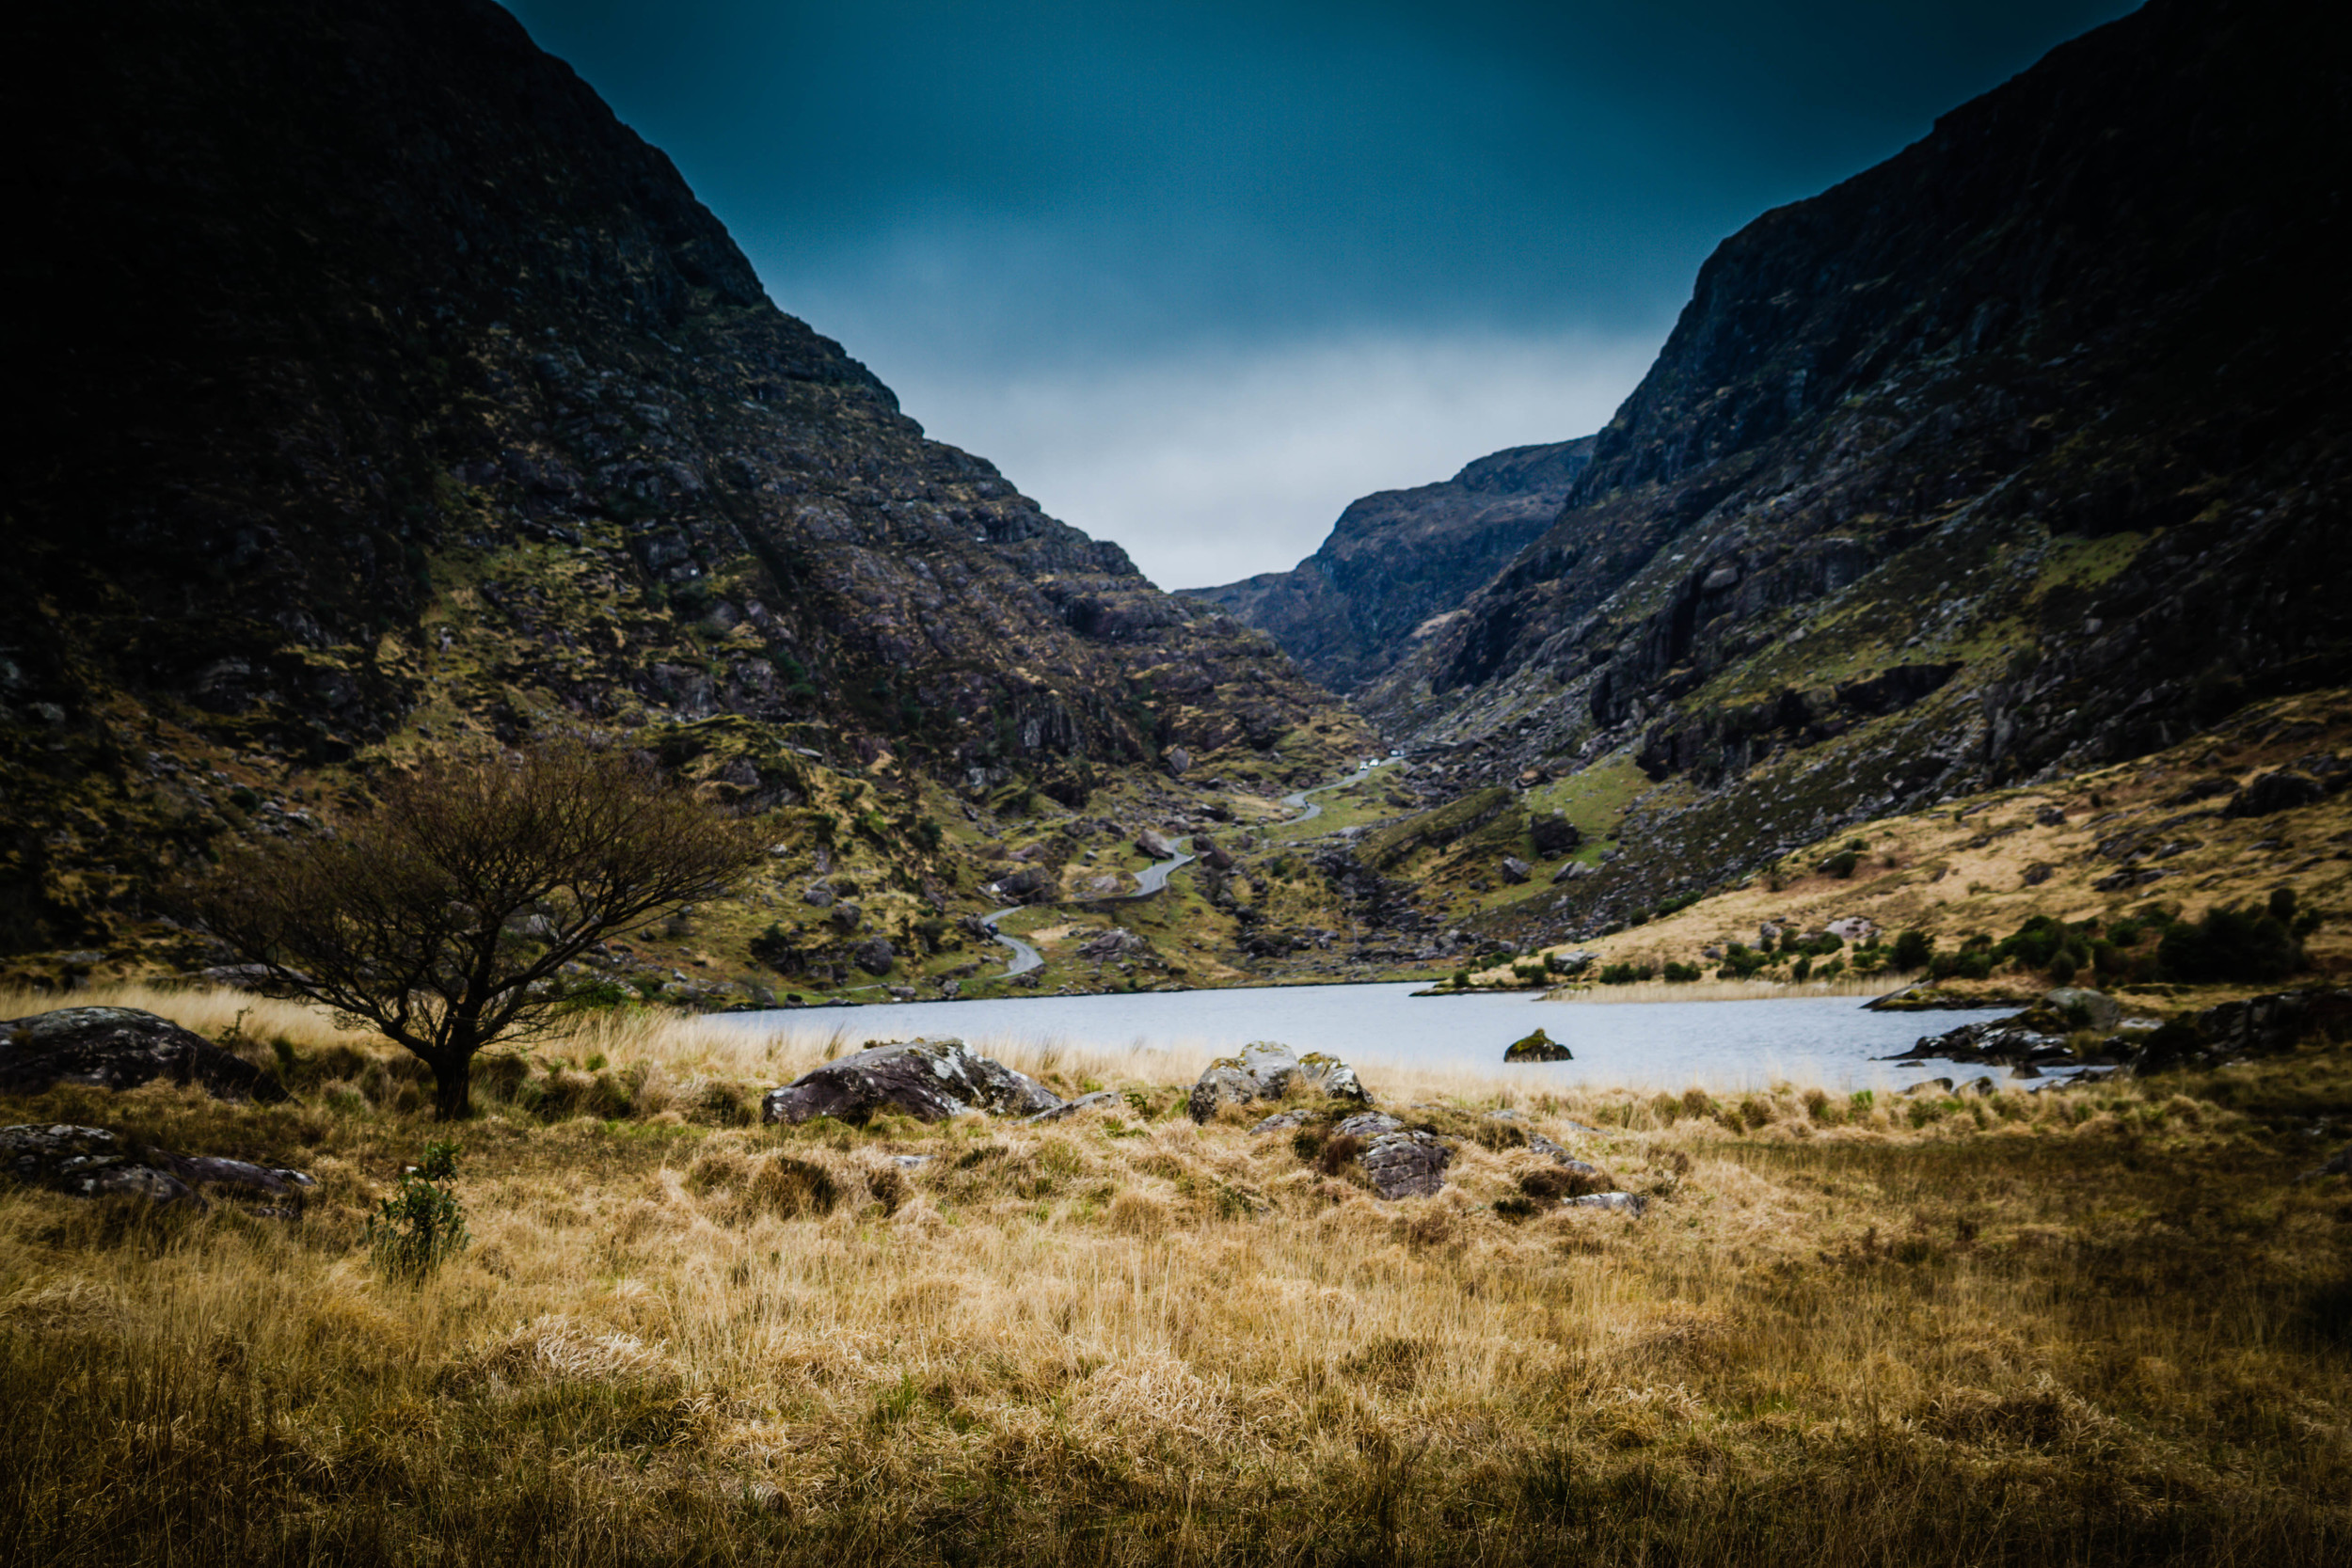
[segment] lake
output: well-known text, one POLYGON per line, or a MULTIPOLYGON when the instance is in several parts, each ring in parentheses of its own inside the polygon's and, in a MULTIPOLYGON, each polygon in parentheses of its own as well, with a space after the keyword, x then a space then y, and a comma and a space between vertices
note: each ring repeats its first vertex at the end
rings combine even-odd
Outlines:
POLYGON ((1898 1063, 1876 1060, 1910 1047, 1919 1037, 2014 1009, 1896 1014, 1868 1013, 1853 997, 1682 1003, 1547 1004, 1515 993, 1415 998, 1410 982, 895 1004, 723 1015, 746 1027, 842 1035, 855 1044, 948 1035, 981 1043, 1010 1038, 1102 1047, 1203 1045, 1221 1051, 1263 1038, 1332 1053, 1357 1065, 1489 1069, 1535 1082, 1613 1085, 1677 1091, 1695 1084, 1718 1090, 1752 1087, 1779 1079, 1837 1089, 1898 1088, 1930 1076, 1977 1077, 1988 1069, 1938 1062, 1898 1063), (1571 1062, 1504 1065, 1505 1047, 1540 1026, 1576 1055, 1571 1062))

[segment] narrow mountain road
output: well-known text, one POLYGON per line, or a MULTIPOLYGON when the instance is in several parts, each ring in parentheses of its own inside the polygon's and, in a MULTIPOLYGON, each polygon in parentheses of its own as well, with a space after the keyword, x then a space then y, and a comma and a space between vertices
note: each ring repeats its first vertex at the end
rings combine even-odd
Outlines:
MULTIPOLYGON (((1000 930, 998 923, 1024 906, 1013 906, 981 916, 981 923, 995 941, 1011 950, 1014 958, 998 978, 1011 978, 1040 968, 1043 958, 1035 947, 1000 930)), ((1137 887, 1132 894, 1113 895, 1087 902, 1105 902, 1145 898, 1165 890, 1169 875, 1198 858, 1192 854, 1181 852, 1153 863, 1136 874, 1137 887)), ((1299 814, 1278 826, 1290 826, 1320 816, 1324 809, 1307 797, 1344 786, 1380 764, 1367 763, 1359 766, 1356 772, 1337 782, 1281 797, 1281 802, 1299 814)))

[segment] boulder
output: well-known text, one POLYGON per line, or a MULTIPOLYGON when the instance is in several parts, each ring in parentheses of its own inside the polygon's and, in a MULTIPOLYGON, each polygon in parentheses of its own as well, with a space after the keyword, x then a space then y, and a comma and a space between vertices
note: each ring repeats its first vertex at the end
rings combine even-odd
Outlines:
POLYGON ((1563 863, 1550 879, 1551 884, 1556 885, 1574 879, 1594 875, 1594 867, 1581 861, 1569 860, 1563 863))
POLYGON ((1233 856, 1220 846, 1207 833, 1194 834, 1192 843, 1202 863, 1215 871, 1230 871, 1236 864, 1233 856))
POLYGON ((2290 769, 2281 769, 2258 776, 2228 802, 2221 813, 2226 818, 2262 816, 2310 804, 2326 797, 2327 786, 2312 775, 2290 769))
POLYGON ((1248 1045, 1239 1054, 1212 1061, 1191 1091, 1188 1111, 1195 1122, 1207 1123, 1220 1104, 1280 1099, 1293 1088, 1369 1106, 1372 1100, 1350 1066, 1334 1057, 1317 1052, 1299 1056, 1279 1042, 1263 1041, 1248 1045))
POLYGON ((1880 927, 1873 922, 1861 916, 1849 916, 1828 922, 1824 929, 1848 942, 1860 945, 1880 934, 1880 927))
POLYGON ((1122 927, 1115 927, 1083 942, 1075 951, 1079 958, 1097 962, 1113 961, 1120 958, 1146 955, 1151 951, 1149 942, 1136 932, 1122 927))
POLYGON ((763 1101, 763 1121, 798 1123, 821 1116, 861 1122, 878 1111, 896 1109, 930 1123, 976 1109, 994 1115, 1028 1117, 1057 1108, 1064 1101, 1031 1079, 969 1049, 960 1038, 917 1039, 873 1047, 822 1065, 785 1086, 771 1090, 763 1101))
POLYGON ((1581 832, 1564 816, 1555 813, 1534 816, 1530 824, 1530 834, 1533 847, 1539 859, 1549 860, 1571 853, 1581 845, 1581 832))
POLYGON ((36 1094, 58 1083, 124 1089, 160 1078, 199 1085, 218 1098, 283 1101, 287 1093, 273 1076, 156 1014, 132 1008, 93 1006, 63 1009, 0 1022, 0 1092, 36 1094))
POLYGON ((1251 1134, 1256 1135, 1295 1129, 1303 1125, 1307 1119, 1305 1112, 1295 1110, 1271 1114, 1250 1128, 1251 1134))
POLYGON ((894 969, 896 957, 893 945, 886 938, 875 937, 854 944, 849 948, 850 957, 863 971, 879 976, 889 974, 894 969))
POLYGON ((1444 1184, 1443 1171, 1450 1162, 1451 1150, 1436 1137, 1424 1132, 1401 1130, 1379 1133, 1363 1152, 1360 1160, 1376 1196, 1384 1201, 1436 1194, 1444 1184))
POLYGON ((179 1154, 149 1148, 113 1130, 68 1124, 0 1126, 0 1176, 77 1196, 128 1196, 163 1203, 203 1204, 202 1189, 225 1189, 239 1195, 295 1202, 315 1181, 307 1173, 216 1156, 179 1154))
POLYGON ((1573 1059, 1569 1048, 1549 1039, 1544 1029, 1540 1028, 1508 1047, 1504 1058, 1507 1063, 1565 1061, 1573 1059))
POLYGON ((1350 1136, 1368 1141, 1392 1132, 1403 1130, 1405 1124, 1396 1117, 1378 1111, 1364 1111, 1345 1117, 1334 1126, 1333 1132, 1339 1136, 1350 1136))
POLYGON ((2122 1016, 2121 1006, 2103 992, 2086 988, 2066 987, 2050 990, 2042 1000, 2047 1006, 2060 1014, 2071 1017, 2079 1012, 2088 1027, 2104 1031, 2115 1028, 2122 1016))
POLYGON ((1515 885, 1526 883, 1530 879, 1533 869, 1530 864, 1515 856, 1506 855, 1501 860, 1499 873, 1504 881, 1515 885))
POLYGON ((1134 841, 1136 848, 1155 860, 1163 860, 1174 857, 1178 852, 1171 843, 1160 832, 1152 829, 1146 828, 1138 832, 1134 841))

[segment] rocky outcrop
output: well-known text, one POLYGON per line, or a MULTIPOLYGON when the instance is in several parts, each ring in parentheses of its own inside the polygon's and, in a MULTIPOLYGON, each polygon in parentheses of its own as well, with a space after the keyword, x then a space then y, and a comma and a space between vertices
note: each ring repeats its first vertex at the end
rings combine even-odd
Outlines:
POLYGON ((280 1206, 295 1205, 315 1181, 308 1173, 216 1156, 184 1155, 150 1148, 114 1130, 70 1124, 0 1126, 0 1173, 20 1182, 78 1196, 129 1196, 160 1203, 202 1206, 207 1190, 244 1199, 263 1198, 280 1206))
POLYGON ((220 1098, 282 1101, 287 1093, 275 1078, 235 1055, 157 1015, 138 1009, 95 1006, 62 1009, 0 1022, 0 1092, 33 1095, 60 1083, 121 1090, 157 1080, 195 1085, 220 1098))
MULTIPOLYGON (((1625 816, 1622 860, 1525 907, 1527 924, 1556 940, 1747 873, 1836 828, 1976 789, 2140 754, 2177 741, 2253 697, 2352 680, 2352 536, 2336 524, 2352 503, 2352 303, 2334 286, 2352 215, 2338 198, 2352 156, 2352 103, 2311 39, 2308 8, 2277 0, 2154 0, 1948 115, 1914 147, 1819 196, 1764 214, 1717 248, 1651 372, 1605 429, 1554 523, 1356 699, 1390 734, 1445 768, 1455 790, 1618 758, 1668 786, 1625 816)), ((2312 784, 2285 778, 2248 793, 2241 810, 2311 797, 2312 784)))
POLYGON ((976 1110, 999 1116, 1029 1117, 1059 1109, 1064 1101, 1032 1079, 972 1051, 960 1038, 924 1039, 873 1047, 832 1061, 765 1095, 761 1110, 763 1122, 799 1124, 819 1116, 860 1123, 879 1112, 896 1111, 930 1123, 976 1110))
POLYGON ((1388 671, 1418 638, 1430 634, 1432 619, 1450 613, 1547 528, 1591 456, 1593 436, 1565 442, 1510 449, 1472 462, 1448 481, 1406 490, 1375 493, 1350 503, 1315 554, 1289 572, 1264 574, 1232 585, 1189 591, 1272 636, 1327 689, 1345 694, 1388 671))
POLYGON ((1247 1104, 1259 1100, 1278 1100, 1293 1092, 1318 1094, 1331 1100, 1368 1105, 1372 1101, 1351 1066, 1324 1053, 1310 1053, 1302 1056, 1278 1042, 1254 1042, 1235 1056, 1220 1058, 1209 1064, 1192 1089, 1186 1109, 1194 1121, 1205 1124, 1222 1104, 1247 1104))

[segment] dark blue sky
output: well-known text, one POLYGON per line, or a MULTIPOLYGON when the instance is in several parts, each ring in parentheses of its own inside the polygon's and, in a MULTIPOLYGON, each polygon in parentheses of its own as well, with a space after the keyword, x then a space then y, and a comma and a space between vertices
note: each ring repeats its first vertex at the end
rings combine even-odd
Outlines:
POLYGON ((1487 450, 1595 429, 1642 373, 1711 246, 1766 208, 1817 192, 1923 135, 1937 115, 2024 69, 2053 44, 2133 8, 2118 1, 1656 0, 1633 4, 1081 4, 856 0, 830 5, 721 0, 517 0, 516 14, 676 165, 746 249, 775 299, 872 365, 933 435, 988 455, 1058 516, 1125 545, 1164 585, 1190 586, 1289 565, 1313 547, 1345 501, 1370 489, 1438 479, 1487 450))

